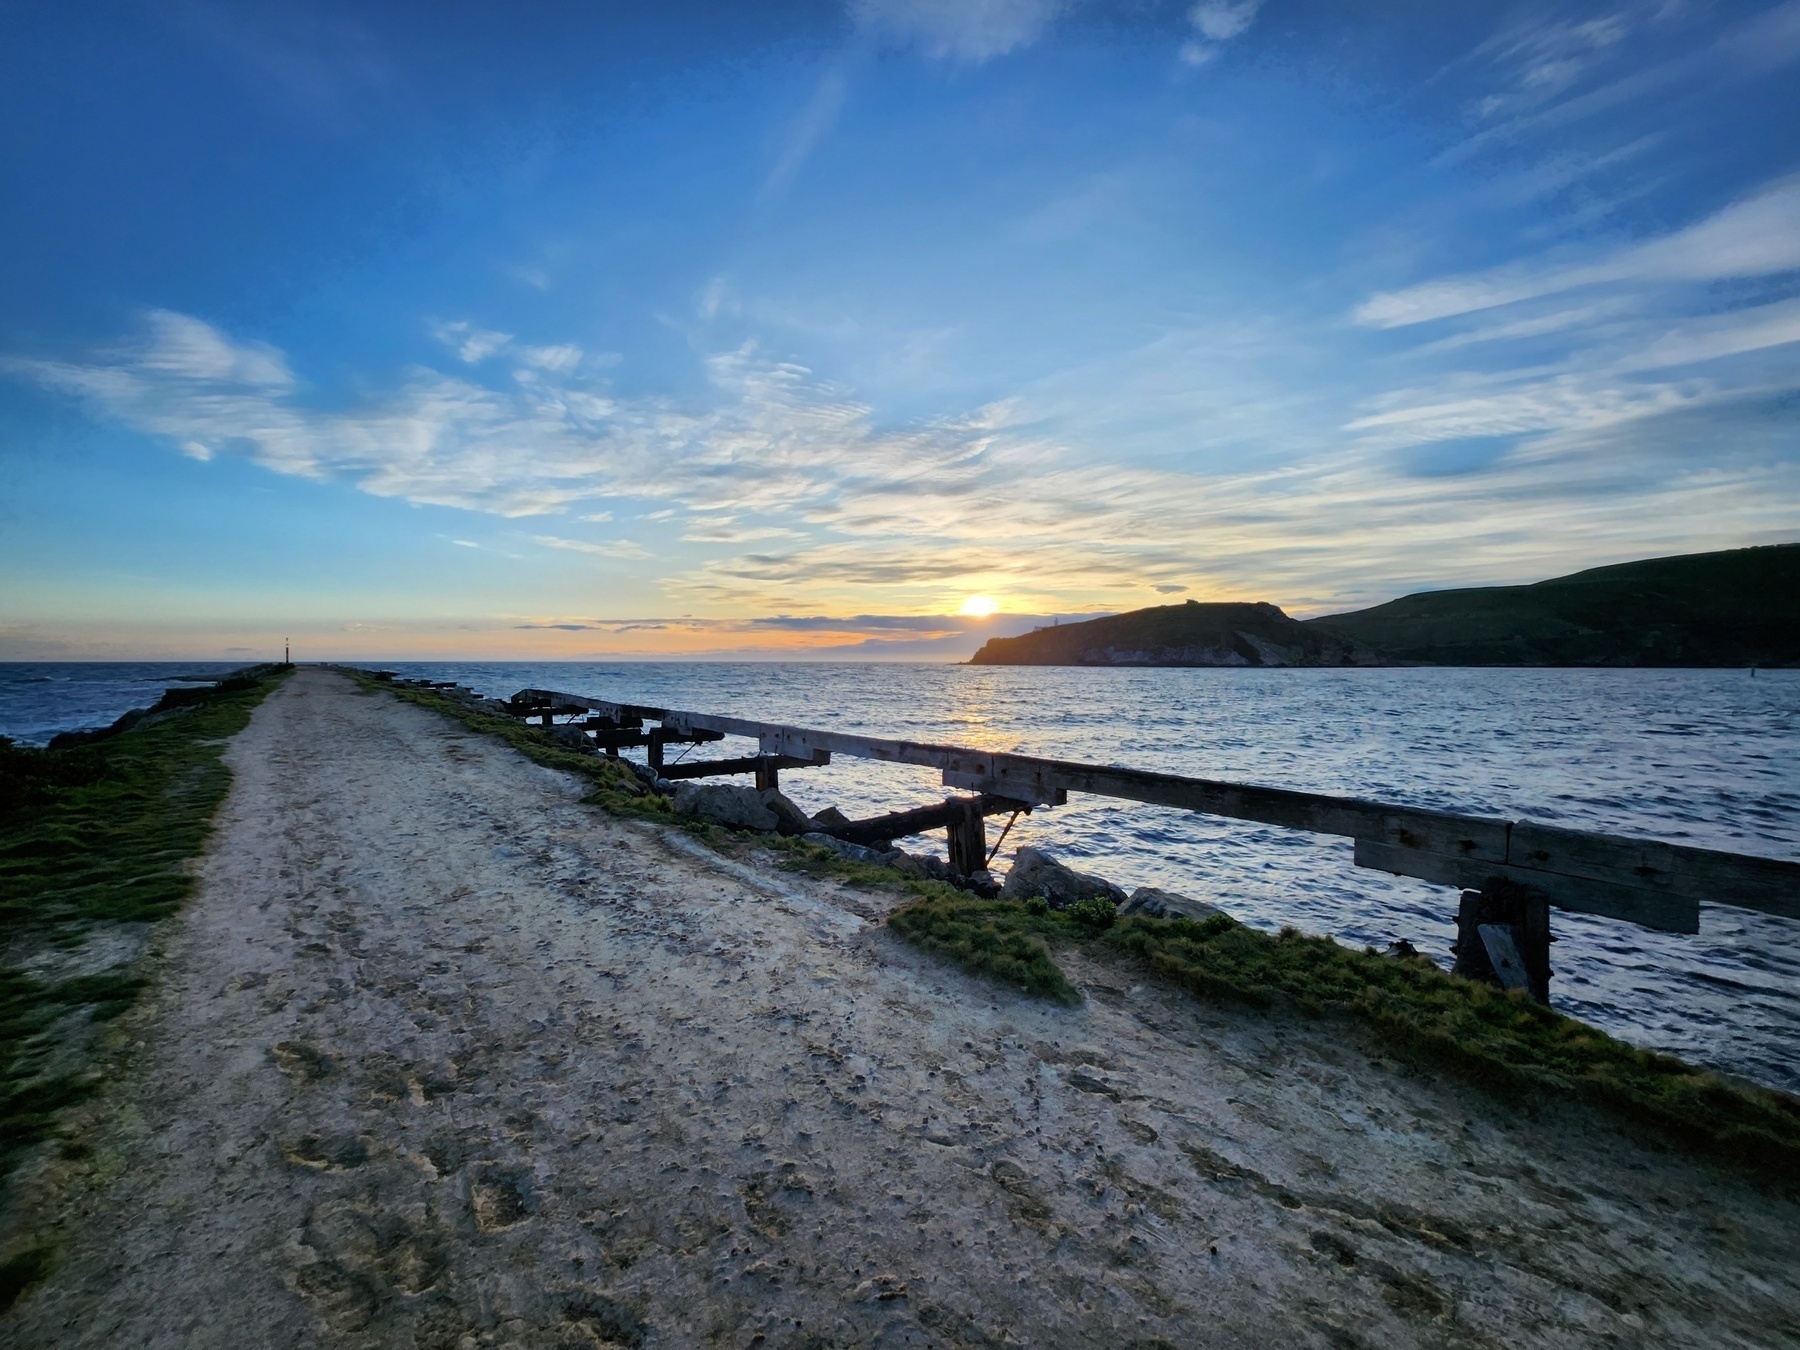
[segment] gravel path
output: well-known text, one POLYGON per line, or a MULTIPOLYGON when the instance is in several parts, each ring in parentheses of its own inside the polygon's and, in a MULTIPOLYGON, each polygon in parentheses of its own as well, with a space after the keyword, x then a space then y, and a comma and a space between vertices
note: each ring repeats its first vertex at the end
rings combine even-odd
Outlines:
POLYGON ((227 753, 236 778, 196 897, 149 956, 158 991, 134 1017, 140 1042, 93 1125, 96 1151, 69 1183, 63 1264, 0 1324, 8 1346, 1365 1345, 1800 1345, 1796 1198, 1641 1146, 1579 1109, 1517 1114, 1468 1089, 1406 1073, 1341 1025, 1215 1010, 1101 964, 1070 963, 1087 999, 1073 1010, 1015 998, 916 954, 879 925, 895 897, 792 876, 759 850, 723 860, 676 833, 583 808, 571 783, 438 716, 308 669, 270 696, 227 753))

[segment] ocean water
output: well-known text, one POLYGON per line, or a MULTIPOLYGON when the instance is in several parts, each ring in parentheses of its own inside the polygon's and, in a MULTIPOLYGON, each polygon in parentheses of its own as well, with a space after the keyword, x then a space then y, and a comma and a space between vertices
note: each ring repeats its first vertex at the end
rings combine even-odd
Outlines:
MULTIPOLYGON (((403 674, 455 681, 502 698, 525 686, 808 726, 1184 773, 1623 833, 1781 858, 1800 858, 1800 671, 1433 669, 1313 670, 1011 668, 892 664, 430 663, 393 666, 403 674)), ((1156 884, 1212 902, 1258 928, 1292 925, 1360 946, 1406 939, 1448 966, 1457 892, 1354 867, 1350 842, 1161 808, 1078 797, 1017 821, 996 864, 1027 842, 1127 887, 1156 884)), ((1616 921, 1552 911, 1554 1004, 1627 1040, 1800 1092, 1800 922, 1704 904, 1699 935, 1661 934, 1616 921)), ((828 767, 783 773, 783 788, 809 812, 833 803, 854 817, 933 801, 944 792, 934 771, 841 758, 828 767)), ((98 676, 20 686, 14 673, 58 667, 0 667, 0 733, 41 739, 60 726, 105 723, 131 703, 100 709, 98 676)), ((747 753, 752 743, 729 741, 688 752, 702 757, 747 753)), ((150 667, 130 667, 116 688, 141 688, 150 667)), ((941 834, 909 842, 914 851, 941 849, 941 834)))
POLYGON ((58 732, 108 726, 124 712, 153 705, 168 687, 181 687, 183 675, 210 676, 242 668, 244 662, 152 662, 134 663, 86 662, 82 663, 0 663, 0 734, 25 745, 41 746, 58 732))

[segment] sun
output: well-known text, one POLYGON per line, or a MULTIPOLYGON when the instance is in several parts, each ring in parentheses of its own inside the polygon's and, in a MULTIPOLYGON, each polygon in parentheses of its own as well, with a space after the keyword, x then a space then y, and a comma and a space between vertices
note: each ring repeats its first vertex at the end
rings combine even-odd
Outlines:
POLYGON ((958 612, 961 616, 972 617, 988 617, 998 612, 999 604, 991 595, 975 594, 967 597, 963 602, 958 612))

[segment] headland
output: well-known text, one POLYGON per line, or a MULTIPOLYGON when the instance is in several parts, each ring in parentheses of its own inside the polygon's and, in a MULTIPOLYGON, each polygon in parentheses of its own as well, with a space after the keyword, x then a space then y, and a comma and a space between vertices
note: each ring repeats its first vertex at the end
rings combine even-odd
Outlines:
POLYGON ((1427 665, 1469 666, 1782 667, 1800 665, 1800 543, 1647 560, 1597 568, 1532 584, 1421 592, 1363 610, 1296 621, 1273 604, 1186 602, 1042 628, 1018 637, 990 639, 970 661, 979 665, 1209 666, 1427 665))

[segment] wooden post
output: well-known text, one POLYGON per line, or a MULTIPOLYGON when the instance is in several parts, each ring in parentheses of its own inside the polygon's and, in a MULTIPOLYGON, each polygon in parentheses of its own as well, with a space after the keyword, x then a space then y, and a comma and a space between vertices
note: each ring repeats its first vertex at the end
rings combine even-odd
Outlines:
POLYGON ((653 731, 649 733, 646 750, 647 765, 660 776, 663 768, 664 748, 663 734, 659 731, 653 731))
POLYGON ((957 798, 950 804, 958 808, 947 823, 949 869, 952 874, 966 877, 986 867, 986 837, 985 820, 979 798, 957 798))
POLYGON ((755 789, 759 791, 779 789, 779 768, 777 756, 760 756, 755 771, 755 789))
POLYGON ((1453 948, 1457 958, 1453 973, 1493 983, 1504 983, 1494 965, 1480 930, 1485 924, 1507 928, 1526 973, 1526 987, 1535 1000, 1548 1004, 1550 934, 1547 897, 1535 889, 1503 877, 1493 877, 1480 890, 1463 890, 1458 915, 1458 939, 1453 948))

